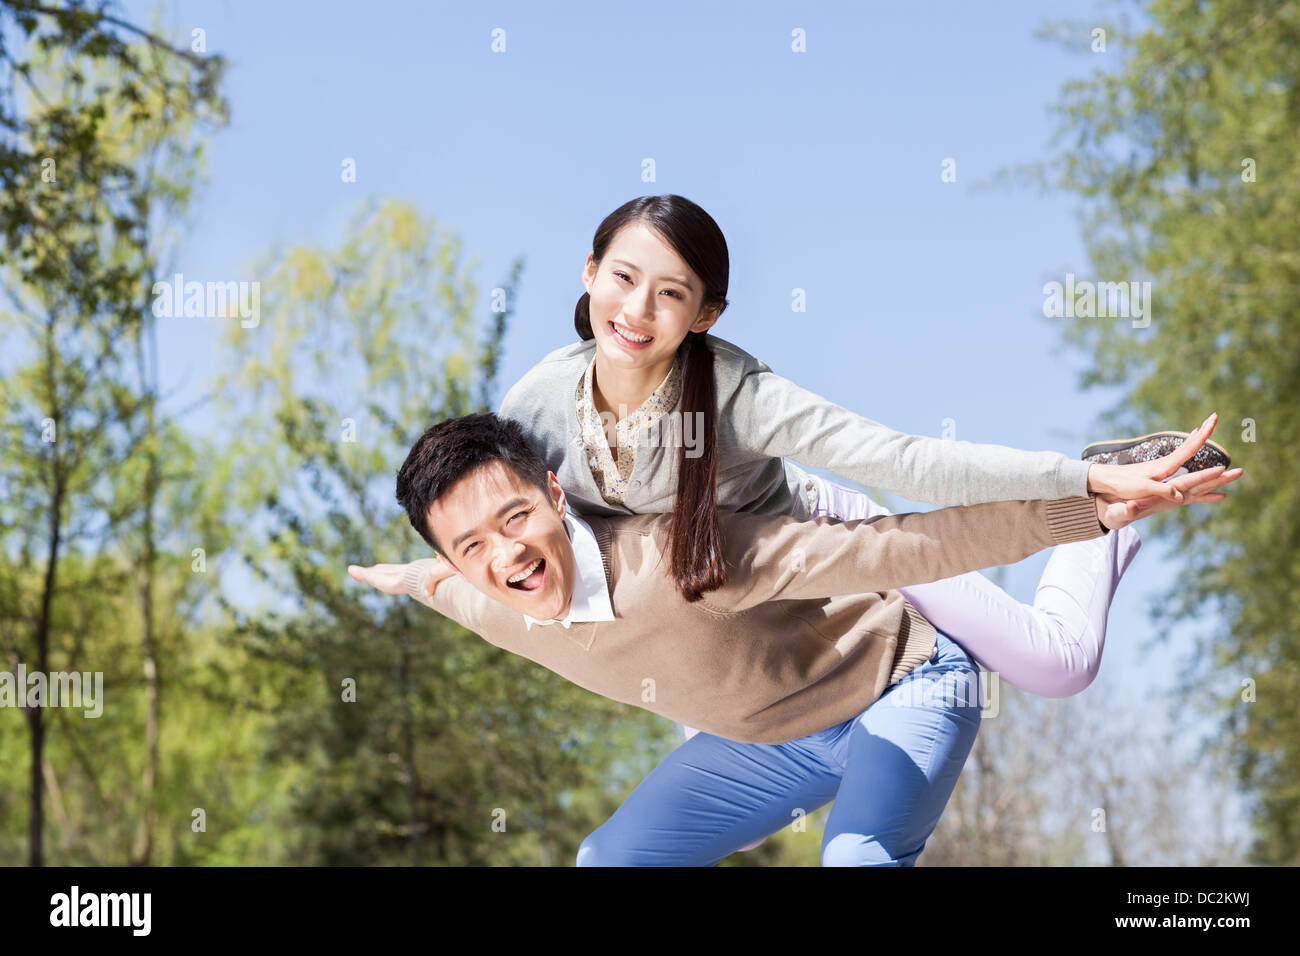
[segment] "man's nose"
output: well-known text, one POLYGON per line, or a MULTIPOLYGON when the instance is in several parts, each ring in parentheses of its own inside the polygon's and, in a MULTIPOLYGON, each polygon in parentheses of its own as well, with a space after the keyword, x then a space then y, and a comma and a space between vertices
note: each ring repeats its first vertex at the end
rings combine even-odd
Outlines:
POLYGON ((498 539, 495 564, 499 574, 516 567, 525 548, 524 544, 520 540, 502 537, 498 539))

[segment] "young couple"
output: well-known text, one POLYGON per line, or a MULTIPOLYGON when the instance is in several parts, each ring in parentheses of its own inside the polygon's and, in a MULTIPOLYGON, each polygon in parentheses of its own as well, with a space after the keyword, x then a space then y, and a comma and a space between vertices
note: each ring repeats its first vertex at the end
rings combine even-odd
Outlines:
POLYGON ((446 420, 422 434, 397 475, 397 495, 413 526, 438 556, 404 565, 349 566, 351 576, 391 594, 406 593, 489 640, 598 693, 682 723, 689 738, 641 782, 612 817, 582 842, 578 865, 711 865, 834 800, 821 845, 823 865, 911 865, 938 821, 979 729, 978 662, 1017 687, 1048 696, 1068 696, 1088 686, 1101 660, 1109 601, 1140 544, 1131 522, 1177 505, 1223 500, 1218 490, 1242 474, 1212 441, 1214 415, 1190 435, 1168 432, 1089 446, 1081 458, 900 434, 801 389, 746 352, 708 333, 727 305, 728 257, 723 234, 705 211, 680 196, 633 199, 601 222, 585 267, 575 323, 582 342, 553 351, 509 390, 497 414, 446 420), (977 572, 1056 546, 1031 606, 1016 601, 977 572), (892 515, 867 496, 803 472, 788 458, 944 508, 923 514, 892 515), (666 415, 700 417, 702 449, 643 440, 650 428, 666 415))

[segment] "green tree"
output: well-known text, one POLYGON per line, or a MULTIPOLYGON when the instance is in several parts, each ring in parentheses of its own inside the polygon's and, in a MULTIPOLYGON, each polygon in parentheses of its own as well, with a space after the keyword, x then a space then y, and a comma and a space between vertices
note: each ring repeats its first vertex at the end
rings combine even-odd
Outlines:
MULTIPOLYGON (((197 129, 224 116, 224 105, 214 92, 221 61, 194 55, 112 15, 108 4, 58 6, 15 0, 0 4, 0 228, 3 258, 5 373, 0 399, 5 445, 0 483, 6 500, 0 508, 0 635, 8 662, 47 674, 55 662, 66 668, 89 646, 75 626, 89 607, 99 607, 96 588, 111 602, 127 573, 138 575, 141 603, 150 605, 157 540, 150 524, 162 482, 155 467, 143 493, 124 493, 132 478, 131 461, 142 450, 156 462, 160 434, 177 435, 157 421, 144 355, 149 287, 155 274, 157 221, 184 206, 197 129), (135 568, 98 555, 147 503, 148 561, 135 568), (12 46, 19 30, 26 40, 12 46)), ((58 781, 46 753, 45 707, 25 710, 30 737, 28 829, 29 863, 41 864, 45 789, 58 781)), ((157 747, 152 743, 145 773, 144 818, 136 859, 147 862, 157 747)), ((146 660, 156 664, 150 610, 142 624, 146 660)), ((157 739, 157 707, 150 705, 147 722, 151 742, 157 739)))
POLYGON ((1155 521, 1155 531, 1177 545, 1183 567, 1158 616, 1165 632, 1177 620, 1217 622, 1201 631, 1192 664, 1182 678, 1185 700, 1221 715, 1221 750, 1235 766, 1241 785, 1257 797, 1255 860, 1272 863, 1300 863, 1300 742, 1294 703, 1300 691, 1300 644, 1295 639, 1300 602, 1300 492, 1292 476, 1300 430, 1300 183, 1294 161, 1300 149, 1300 7, 1291 2, 1236 0, 1153 0, 1142 7, 1146 24, 1137 28, 1125 17, 1081 24, 1053 24, 1042 31, 1096 61, 1092 75, 1066 86, 1057 105, 1059 148, 1043 180, 1083 197, 1087 248, 1095 279, 1151 281, 1153 306, 1149 328, 1115 318, 1056 320, 1066 341, 1094 356, 1082 384, 1119 387, 1123 395, 1108 421, 1126 433, 1197 421, 1216 410, 1222 422, 1215 436, 1248 471, 1223 504, 1200 511, 1183 509, 1155 521), (1106 29, 1104 53, 1095 49, 1097 27, 1106 29))
POLYGON ((524 659, 509 655, 410 599, 383 596, 351 580, 347 565, 407 560, 428 553, 394 499, 394 475, 415 439, 436 420, 486 409, 521 266, 517 261, 494 299, 506 308, 481 321, 457 235, 398 201, 364 207, 337 249, 301 247, 276 252, 258 268, 264 317, 253 329, 231 322, 225 348, 230 370, 218 388, 229 408, 232 442, 227 454, 239 478, 231 493, 250 520, 236 547, 255 579, 248 595, 233 603, 236 643, 262 664, 257 674, 280 700, 277 726, 267 734, 266 757, 294 794, 296 823, 285 831, 290 861, 324 864, 556 864, 571 861, 581 839, 611 812, 643 767, 646 730, 665 734, 664 723, 588 693, 524 659), (616 762, 631 758, 632 768, 620 774, 616 762))

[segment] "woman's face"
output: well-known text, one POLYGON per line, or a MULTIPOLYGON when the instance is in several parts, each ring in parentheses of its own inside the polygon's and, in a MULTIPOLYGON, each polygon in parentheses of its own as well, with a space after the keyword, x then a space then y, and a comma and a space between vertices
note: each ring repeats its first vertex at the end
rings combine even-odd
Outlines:
POLYGON ((590 296, 589 311, 598 353, 613 366, 628 369, 647 369, 669 364, 689 331, 704 332, 716 322, 717 307, 702 311, 704 284, 677 254, 651 228, 638 221, 627 224, 616 233, 599 265, 590 252, 583 274, 583 282, 590 296))

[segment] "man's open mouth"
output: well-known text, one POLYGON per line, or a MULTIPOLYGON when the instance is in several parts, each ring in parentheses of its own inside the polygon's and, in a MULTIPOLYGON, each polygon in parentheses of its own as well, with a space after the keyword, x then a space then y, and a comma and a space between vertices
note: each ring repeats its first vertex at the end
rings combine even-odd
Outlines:
POLYGON ((507 586, 513 588, 525 591, 537 591, 544 583, 546 563, 544 559, 538 558, 530 565, 514 576, 507 580, 507 586))

